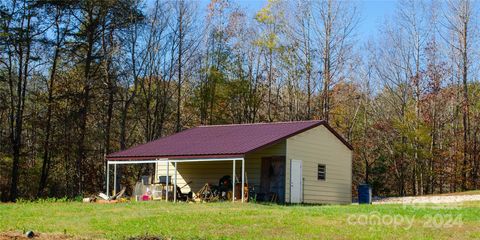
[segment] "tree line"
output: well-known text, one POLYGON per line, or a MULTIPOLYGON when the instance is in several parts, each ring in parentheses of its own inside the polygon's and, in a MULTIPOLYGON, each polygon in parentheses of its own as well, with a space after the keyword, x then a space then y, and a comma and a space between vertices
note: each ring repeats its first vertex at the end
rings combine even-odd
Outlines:
MULTIPOLYGON (((20 198, 79 196, 105 191, 105 154, 121 150, 199 125, 324 119, 354 145, 353 168, 353 185, 365 182, 372 184, 376 195, 417 195, 478 189, 480 182, 480 86, 478 82, 479 43, 478 6, 474 0, 427 1, 399 0, 394 14, 385 18, 368 41, 362 41, 360 29, 363 17, 357 2, 335 0, 295 1, 268 0, 259 11, 252 13, 242 8, 235 1, 211 0, 206 7, 197 1, 127 0, 5 0, 0 3, 0 196, 3 202, 20 198)), ((139 176, 153 170, 148 166, 122 167, 119 182, 126 185, 133 184, 139 176)))

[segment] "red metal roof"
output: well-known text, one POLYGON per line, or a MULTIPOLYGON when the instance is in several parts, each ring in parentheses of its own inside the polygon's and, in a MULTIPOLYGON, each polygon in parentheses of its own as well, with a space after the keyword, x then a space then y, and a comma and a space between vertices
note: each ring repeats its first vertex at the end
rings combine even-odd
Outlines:
POLYGON ((223 125, 201 126, 189 129, 182 132, 140 145, 131 148, 123 151, 113 153, 108 155, 106 159, 113 160, 121 160, 144 159, 161 158, 165 157, 172 158, 197 158, 242 156, 247 153, 266 147, 307 130, 320 125, 324 125, 344 143, 348 148, 353 149, 349 144, 324 121, 316 120, 311 121, 284 122, 270 123, 242 124, 223 125))

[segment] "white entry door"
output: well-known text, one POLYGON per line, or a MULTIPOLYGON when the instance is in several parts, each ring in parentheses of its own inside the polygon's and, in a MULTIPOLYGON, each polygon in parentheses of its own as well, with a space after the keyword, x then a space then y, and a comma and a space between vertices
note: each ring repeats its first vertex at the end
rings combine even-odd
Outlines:
POLYGON ((291 162, 290 177, 290 202, 293 203, 301 203, 302 201, 302 183, 303 179, 302 168, 302 160, 293 160, 292 158, 291 162))

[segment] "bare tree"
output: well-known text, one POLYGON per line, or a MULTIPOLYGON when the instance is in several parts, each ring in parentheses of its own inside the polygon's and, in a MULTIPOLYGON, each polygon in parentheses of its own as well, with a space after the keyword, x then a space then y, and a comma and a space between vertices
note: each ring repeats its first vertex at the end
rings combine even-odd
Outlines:
POLYGON ((195 23, 195 19, 197 16, 196 5, 193 1, 187 3, 183 0, 181 0, 176 3, 174 7, 177 19, 175 26, 174 24, 175 29, 173 29, 178 46, 177 53, 177 71, 178 75, 177 84, 177 95, 176 118, 176 132, 180 132, 182 129, 182 118, 181 114, 182 102, 182 86, 185 85, 185 77, 186 75, 183 70, 188 64, 198 47, 200 42, 197 40, 199 36, 198 28, 195 23))
POLYGON ((318 51, 321 56, 322 74, 322 92, 321 96, 322 116, 326 121, 330 121, 330 109, 332 104, 330 96, 331 87, 342 78, 342 73, 345 69, 345 66, 351 56, 352 46, 352 42, 354 35, 354 31, 358 23, 358 12, 353 2, 330 0, 323 0, 314 3, 313 11, 315 22, 312 27, 319 47, 318 51))
POLYGON ((472 18, 474 15, 472 2, 468 0, 461 0, 455 1, 453 0, 448 2, 447 7, 448 9, 445 14, 444 18, 445 22, 444 25, 450 34, 454 37, 454 41, 447 41, 455 51, 456 57, 456 65, 459 72, 460 72, 461 92, 462 99, 460 104, 462 111, 463 139, 463 159, 461 173, 462 177, 461 184, 461 188, 465 191, 468 187, 467 181, 469 168, 469 151, 470 129, 470 111, 469 88, 469 75, 471 63, 473 42, 473 31, 472 18))
POLYGON ((295 49, 297 49, 296 54, 302 69, 304 81, 304 85, 306 85, 306 110, 305 119, 311 119, 313 111, 314 111, 312 102, 315 90, 317 86, 315 79, 317 78, 320 71, 316 68, 317 64, 314 64, 317 49, 315 47, 313 32, 314 17, 311 8, 313 4, 311 1, 298 1, 295 7, 295 13, 293 17, 294 21, 290 21, 288 32, 289 32, 288 36, 292 38, 292 44, 295 49))

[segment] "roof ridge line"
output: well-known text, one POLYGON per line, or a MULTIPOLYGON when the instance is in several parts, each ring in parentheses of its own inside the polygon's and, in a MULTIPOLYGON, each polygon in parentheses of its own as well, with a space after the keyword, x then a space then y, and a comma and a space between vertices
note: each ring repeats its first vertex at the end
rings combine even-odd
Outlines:
POLYGON ((257 125, 265 125, 284 124, 302 123, 311 122, 321 122, 325 120, 302 120, 300 121, 290 121, 272 122, 267 122, 249 123, 231 124, 227 124, 209 125, 200 125, 196 127, 199 127, 204 128, 213 127, 232 126, 238 126, 257 125))

